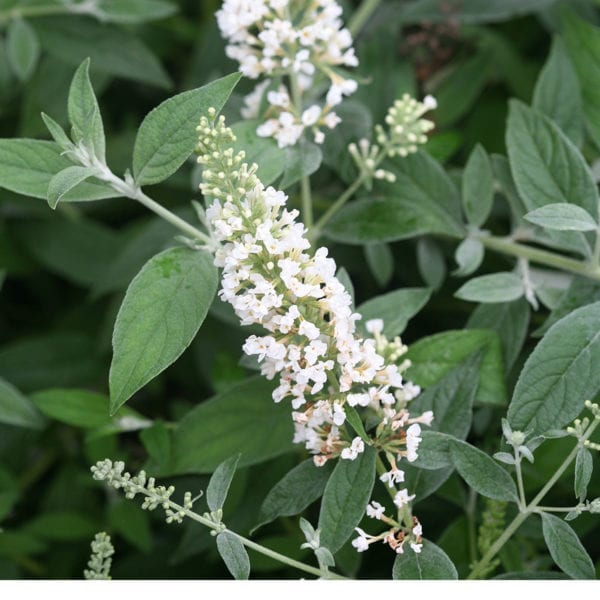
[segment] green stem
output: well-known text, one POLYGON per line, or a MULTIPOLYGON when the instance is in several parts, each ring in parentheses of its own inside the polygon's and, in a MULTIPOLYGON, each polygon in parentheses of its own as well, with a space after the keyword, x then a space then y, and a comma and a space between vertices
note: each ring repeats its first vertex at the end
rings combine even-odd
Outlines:
POLYGON ((380 4, 381 0, 364 0, 360 6, 354 13, 349 22, 348 28, 353 37, 354 37, 365 24, 380 4))
POLYGON ((567 507, 557 507, 543 506, 539 506, 538 505, 537 510, 543 512, 555 512, 559 513, 564 512, 566 513, 577 510, 581 506, 567 507))
POLYGON ((509 239, 483 235, 476 235, 476 239, 480 241, 484 246, 493 250, 516 257, 524 258, 536 263, 541 264, 588 277, 595 280, 600 281, 600 267, 593 264, 573 259, 548 251, 514 242, 509 239))
POLYGON ((519 495, 520 502, 519 503, 519 510, 521 511, 525 509, 526 505, 526 499, 524 490, 524 486, 522 474, 521 463, 521 457, 517 449, 515 447, 514 451, 515 459, 515 467, 517 483, 519 495))
POLYGON ((304 176, 301 181, 302 207, 302 217, 305 225, 309 231, 313 228, 313 218, 312 198, 310 180, 308 176, 304 176))
POLYGON ((473 568, 467 579, 476 579, 498 552, 511 537, 525 520, 533 513, 541 510, 539 504, 541 501, 562 475, 576 457, 580 447, 592 434, 600 422, 600 419, 595 419, 591 424, 570 453, 548 481, 530 503, 515 518, 482 558, 473 568))
MULTIPOLYGON (((304 176, 301 180, 301 197, 302 219, 309 232, 313 226, 313 213, 311 189, 310 184, 310 180, 308 176, 304 176)), ((289 76, 292 99, 295 108, 298 115, 302 115, 303 108, 302 101, 302 94, 296 74, 290 70, 289 76)))
POLYGON ((100 167, 96 176, 106 182, 116 191, 124 196, 137 201, 184 233, 192 238, 200 241, 211 247, 214 245, 214 241, 209 236, 176 215, 149 197, 138 187, 118 177, 104 165, 100 167))
MULTIPOLYGON (((381 457, 377 453, 376 460, 376 467, 378 475, 381 476, 389 470, 385 466, 381 457)), ((394 488, 389 487, 386 483, 384 485, 390 497, 394 502, 395 497, 394 488)))
MULTIPOLYGON (((233 531, 226 529, 228 531, 239 539, 243 545, 255 551, 287 565, 298 569, 307 573, 321 577, 325 575, 320 569, 315 567, 288 557, 280 553, 265 547, 233 531)), ((223 530, 220 525, 207 518, 200 515, 174 502, 168 501, 169 507, 176 512, 183 512, 189 518, 196 521, 213 530, 221 532, 223 530)), ((330 579, 346 579, 345 577, 328 571, 325 576, 330 579)), ((143 489, 140 492, 145 493, 143 489)))
POLYGON ((138 188, 135 194, 128 196, 139 202, 147 208, 186 234, 205 243, 212 244, 213 241, 208 236, 198 229, 176 215, 149 197, 138 188))
POLYGON ((470 563, 472 564, 476 562, 477 558, 477 541, 475 521, 475 517, 477 493, 472 489, 469 490, 469 499, 465 510, 467 518, 468 533, 469 539, 469 545, 470 563))
POLYGON ((83 13, 84 11, 74 9, 72 6, 64 5, 41 5, 39 6, 18 6, 4 11, 0 11, 0 24, 8 22, 14 19, 46 16, 60 14, 79 13, 83 13))

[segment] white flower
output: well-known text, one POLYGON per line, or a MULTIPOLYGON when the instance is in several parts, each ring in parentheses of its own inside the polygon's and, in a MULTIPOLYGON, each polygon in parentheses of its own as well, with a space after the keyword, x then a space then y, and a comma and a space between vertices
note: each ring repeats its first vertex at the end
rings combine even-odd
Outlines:
POLYGON ((415 461, 418 457, 417 450, 422 438, 419 436, 421 432, 421 427, 417 424, 413 424, 408 427, 406 434, 406 456, 408 461, 411 462, 415 461))
POLYGON ((415 497, 415 495, 409 495, 407 489, 402 489, 397 492, 394 498, 394 504, 399 508, 401 508, 412 501, 415 497))
POLYGON ((412 530, 413 535, 418 538, 422 536, 422 527, 420 523, 416 523, 418 524, 414 526, 412 530))
POLYGON ((371 501, 371 503, 367 505, 366 510, 366 514, 367 516, 375 519, 380 520, 385 511, 385 507, 379 503, 375 501, 371 501))
POLYGON ((394 468, 389 471, 381 475, 379 479, 384 483, 387 483, 390 488, 393 487, 396 483, 400 483, 404 482, 405 475, 403 470, 394 468))
POLYGON ((355 437, 352 442, 350 447, 344 448, 341 453, 341 459, 355 460, 360 453, 364 452, 364 443, 360 437, 355 437))
POLYGON ((422 543, 420 543, 410 542, 410 546, 415 553, 421 553, 422 547, 422 543))
POLYGON ((358 552, 362 552, 368 550, 369 543, 367 534, 360 528, 356 527, 355 530, 360 536, 352 540, 352 545, 358 552))
POLYGON ((317 105, 313 105, 302 113, 301 121, 304 126, 309 127, 317 123, 321 115, 321 108, 317 105))
POLYGON ((366 321, 365 326, 366 330, 373 335, 380 334, 383 332, 384 325, 384 321, 381 319, 373 319, 366 321))
MULTIPOLYGON (((341 20, 342 10, 335 0, 294 0, 294 9, 288 12, 289 0, 225 0, 216 15, 221 35, 227 40, 226 55, 238 62, 243 75, 255 79, 262 76, 279 77, 283 74, 295 74, 300 94, 313 88, 319 90, 322 79, 331 81, 326 97, 329 108, 340 103, 343 98, 358 89, 356 80, 341 75, 340 67, 356 67, 358 63, 352 44, 352 37, 348 29, 344 28, 341 20)), ((300 100, 294 108, 299 117, 297 125, 311 128, 324 124, 332 129, 338 123, 337 115, 322 119, 322 109, 315 104, 305 109, 300 100)), ((260 136, 275 137, 281 147, 295 144, 304 131, 282 123, 276 128, 272 122, 269 128, 260 127, 260 136)), ((270 91, 267 95, 271 120, 278 122, 280 112, 288 111, 292 105, 289 90, 282 84, 277 90, 270 91)), ((263 90, 246 99, 247 106, 241 111, 244 118, 256 118, 263 90)), ((325 134, 317 129, 314 133, 316 143, 322 143, 325 134)))

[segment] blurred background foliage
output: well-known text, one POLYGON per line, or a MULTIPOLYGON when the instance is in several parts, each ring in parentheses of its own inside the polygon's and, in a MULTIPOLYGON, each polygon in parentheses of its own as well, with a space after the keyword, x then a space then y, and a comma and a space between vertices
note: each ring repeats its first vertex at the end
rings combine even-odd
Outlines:
MULTIPOLYGON (((113 574, 116 578, 228 578, 209 533, 193 523, 166 526, 159 514, 149 514, 93 482, 88 467, 103 457, 125 460, 131 471, 145 466, 182 490, 204 488, 214 461, 204 455, 203 438, 224 436, 216 451, 227 456, 252 437, 256 460, 238 472, 225 508, 227 524, 245 534, 257 523, 260 504, 275 483, 306 456, 291 444, 291 426, 273 430, 267 415, 248 431, 243 430, 244 406, 252 407, 252 393, 236 387, 253 372, 240 360, 242 339, 248 334, 222 306, 215 304, 195 341, 177 363, 139 392, 117 418, 108 418, 106 395, 113 321, 128 283, 149 257, 176 243, 174 229, 126 198, 92 203, 62 204, 52 212, 44 201, 0 191, 0 578, 79 578, 88 557, 90 541, 97 530, 109 530, 116 546, 113 574), (200 433, 190 422, 211 412, 191 413, 217 393, 228 399, 222 412, 213 410, 200 433), (31 410, 16 417, 3 408, 25 395, 31 410), (174 445, 171 434, 178 420, 188 414, 187 431, 174 445), (172 455, 196 457, 187 468, 173 469, 172 455), (238 410, 242 415, 226 432, 220 423, 238 410)), ((356 38, 363 87, 345 107, 350 117, 333 133, 329 148, 341 147, 381 120, 393 99, 404 92, 437 96, 436 129, 426 149, 457 176, 474 146, 480 142, 489 153, 503 153, 508 98, 515 97, 529 103, 566 4, 589 23, 599 24, 598 2, 592 0, 414 1, 389 0, 383 4, 356 38)), ((203 85, 236 69, 226 57, 214 18, 219 0, 181 0, 155 3, 155 18, 149 19, 148 4, 132 1, 129 17, 107 2, 108 20, 69 14, 42 15, 40 8, 61 2, 0 0, 0 138, 48 137, 39 112, 43 111, 65 126, 68 85, 77 65, 88 55, 107 134, 108 163, 117 174, 127 169, 137 128, 146 113, 172 94, 203 85), (22 8, 25 19, 12 18, 22 8)), ((435 290, 428 304, 410 323, 402 338, 408 345, 429 334, 465 327, 474 306, 452 297, 461 281, 451 276, 453 244, 429 237, 369 248, 330 244, 332 254, 351 276, 357 305, 375 295, 399 288, 430 286, 435 290)), ((447 552, 464 576, 473 557, 473 534, 485 504, 474 505, 461 481, 454 476, 416 510, 428 536, 447 552)), ((501 554, 504 571, 549 570, 552 562, 543 548, 540 523, 530 518, 501 554)), ((199 198, 192 160, 173 177, 147 191, 154 199, 192 220, 190 200, 199 198)), ((367 578, 388 578, 392 560, 385 546, 360 556, 348 545, 336 556, 341 572, 367 578)), ((295 517, 281 517, 255 533, 256 540, 296 558, 308 558, 295 517)), ((471 438, 489 453, 498 450, 499 422, 505 409, 486 406, 476 410, 471 438)), ((333 155, 327 151, 325 163, 314 179, 316 208, 325 208, 343 187, 333 155)), ((563 456, 542 446, 526 478, 533 490, 549 477, 563 456)), ((595 561, 600 557, 597 522, 585 515, 573 523, 595 561)), ((254 577, 298 577, 296 573, 254 553, 251 557, 254 577)), ((230 122, 238 121, 242 95, 251 89, 250 81, 241 81, 225 111, 230 122)), ((536 339, 528 338, 525 348, 505 375, 509 386, 536 339)), ((566 476, 555 501, 572 502, 571 482, 566 476)), ((509 217, 505 208, 496 207, 491 220, 500 231, 509 217)), ((505 259, 491 254, 484 265, 490 272, 506 265, 505 259)), ((548 312, 531 313, 530 332, 541 326, 548 312)), ((586 297, 600 298, 600 286, 589 283, 586 297)), ((318 512, 314 504, 305 513, 315 523, 318 512)), ((600 496, 600 482, 594 482, 589 497, 600 496)), ((359 2, 343 2, 348 15, 359 2)), ((296 189, 290 188, 291 203, 297 203, 296 189)))

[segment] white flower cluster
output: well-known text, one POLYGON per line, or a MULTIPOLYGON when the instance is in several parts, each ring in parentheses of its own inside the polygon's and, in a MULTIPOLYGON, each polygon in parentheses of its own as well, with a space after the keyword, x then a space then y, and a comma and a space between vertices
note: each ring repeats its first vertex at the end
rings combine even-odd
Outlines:
POLYGON ((311 130, 316 142, 321 144, 325 137, 321 127, 333 128, 341 121, 332 108, 341 103, 344 96, 350 96, 357 88, 357 82, 345 74, 343 68, 357 66, 358 62, 352 46, 352 36, 341 22, 342 9, 335 0, 224 0, 223 6, 216 14, 219 27, 224 38, 229 42, 226 48, 227 56, 239 62, 241 73, 250 78, 267 77, 245 99, 244 118, 255 118, 259 116, 261 103, 265 94, 268 105, 267 120, 256 129, 259 136, 275 138, 280 147, 295 145, 306 129, 311 130), (319 79, 329 82, 323 107, 317 100, 323 93, 319 79), (315 92, 305 107, 300 98, 308 91, 315 92), (284 76, 289 80, 289 87, 283 81, 284 76))
POLYGON ((201 189, 206 198, 215 198, 206 213, 207 223, 219 246, 215 254, 215 264, 223 269, 221 299, 230 303, 243 324, 260 324, 268 331, 268 335, 248 337, 243 347, 245 353, 257 357, 263 374, 269 379, 279 376, 279 384, 273 393, 274 401, 291 400, 295 425, 295 442, 302 442, 314 456, 315 464, 319 465, 336 456, 352 460, 364 451, 364 441, 358 437, 351 439, 345 428, 346 405, 368 407, 378 415, 377 436, 399 457, 415 460, 418 441, 418 425, 405 408, 407 400, 419 391, 415 386, 403 386, 401 370, 393 361, 386 361, 386 354, 399 356, 400 341, 389 344, 379 333, 374 340, 358 337, 355 325, 360 316, 352 311, 352 299, 335 275, 336 264, 321 247, 311 256, 303 225, 297 222, 298 211, 285 209, 286 195, 270 187, 266 189, 255 174, 257 166, 244 163, 244 152, 234 155, 231 145, 235 138, 221 116, 215 123, 215 110, 210 109, 209 118, 203 117, 199 127, 198 162, 204 166, 201 189))

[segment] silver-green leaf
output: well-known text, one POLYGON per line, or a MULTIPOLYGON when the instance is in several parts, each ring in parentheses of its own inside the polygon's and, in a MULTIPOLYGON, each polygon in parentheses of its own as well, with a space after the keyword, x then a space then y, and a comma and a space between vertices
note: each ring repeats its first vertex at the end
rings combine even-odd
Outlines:
POLYGON ((576 457, 574 483, 575 496, 581 501, 585 500, 587 493, 587 489, 591 479, 593 471, 593 458, 591 452, 586 448, 580 446, 576 457))
POLYGON ((503 272, 476 277, 465 283, 455 294, 456 297, 465 300, 476 302, 491 303, 506 302, 518 299, 524 295, 524 288, 522 280, 515 273, 503 272))
POLYGON ((218 534, 216 540, 219 553, 225 564, 232 575, 236 580, 248 580, 250 572, 250 562, 247 551, 237 535, 229 531, 225 531, 218 534))
POLYGON ((463 207, 469 223, 479 228, 486 220, 492 208, 494 189, 493 173, 490 159, 483 146, 477 144, 469 157, 462 177, 462 197, 463 207))
POLYGON ((77 144, 82 144, 91 156, 95 157, 100 163, 105 163, 105 138, 103 124, 99 106, 89 77, 90 60, 86 59, 78 68, 71 83, 68 99, 68 113, 72 129, 72 139, 77 144))
POLYGON ((423 540, 423 545, 419 554, 407 547, 403 553, 396 557, 393 565, 392 576, 394 580, 453 580, 458 579, 458 574, 456 568, 451 560, 444 551, 435 544, 427 540, 423 540))
POLYGON ((518 497, 515 483, 508 473, 489 456, 477 448, 467 443, 452 439, 449 443, 449 448, 452 461, 459 473, 471 488, 483 496, 497 500, 512 501, 517 501, 518 497))
POLYGON ((561 570, 574 579, 595 579, 595 571, 593 562, 574 531, 565 521, 553 515, 546 513, 541 514, 544 539, 554 561, 561 570))
POLYGON ((516 384, 508 412, 508 419, 513 430, 529 431, 533 434, 541 434, 548 430, 561 428, 578 416, 586 399, 595 397, 600 390, 600 371, 597 367, 600 362, 600 301, 575 310, 552 326, 527 359, 516 384))
POLYGON ((6 49, 8 62, 16 76, 22 81, 28 80, 34 72, 40 56, 40 43, 37 35, 35 31, 27 21, 18 18, 10 21, 7 32, 6 49))
POLYGON ((211 511, 216 511, 223 508, 227 495, 241 455, 236 454, 219 465, 211 477, 206 490, 206 501, 211 511))
POLYGON ((562 203, 552 203, 541 207, 526 214, 524 218, 530 222, 546 229, 562 231, 593 231, 598 229, 598 225, 590 214, 584 209, 574 204, 562 203))
POLYGON ((205 318, 217 288, 218 276, 210 255, 205 252, 193 251, 187 248, 178 247, 164 251, 151 259, 130 284, 118 314, 113 334, 113 357, 109 376, 111 407, 113 413, 137 391, 177 359, 192 341, 205 318))
POLYGON ((54 209, 66 194, 78 185, 87 179, 93 176, 95 172, 93 168, 74 165, 63 170, 56 174, 50 181, 48 188, 48 192, 47 200, 50 207, 54 209))
POLYGON ((136 182, 139 186, 154 184, 164 180, 174 173, 192 153, 197 143, 197 134, 195 127, 201 116, 207 113, 209 107, 221 110, 241 76, 239 73, 234 73, 196 89, 181 93, 166 100, 148 114, 143 121, 138 131, 133 152, 133 174, 136 182))

